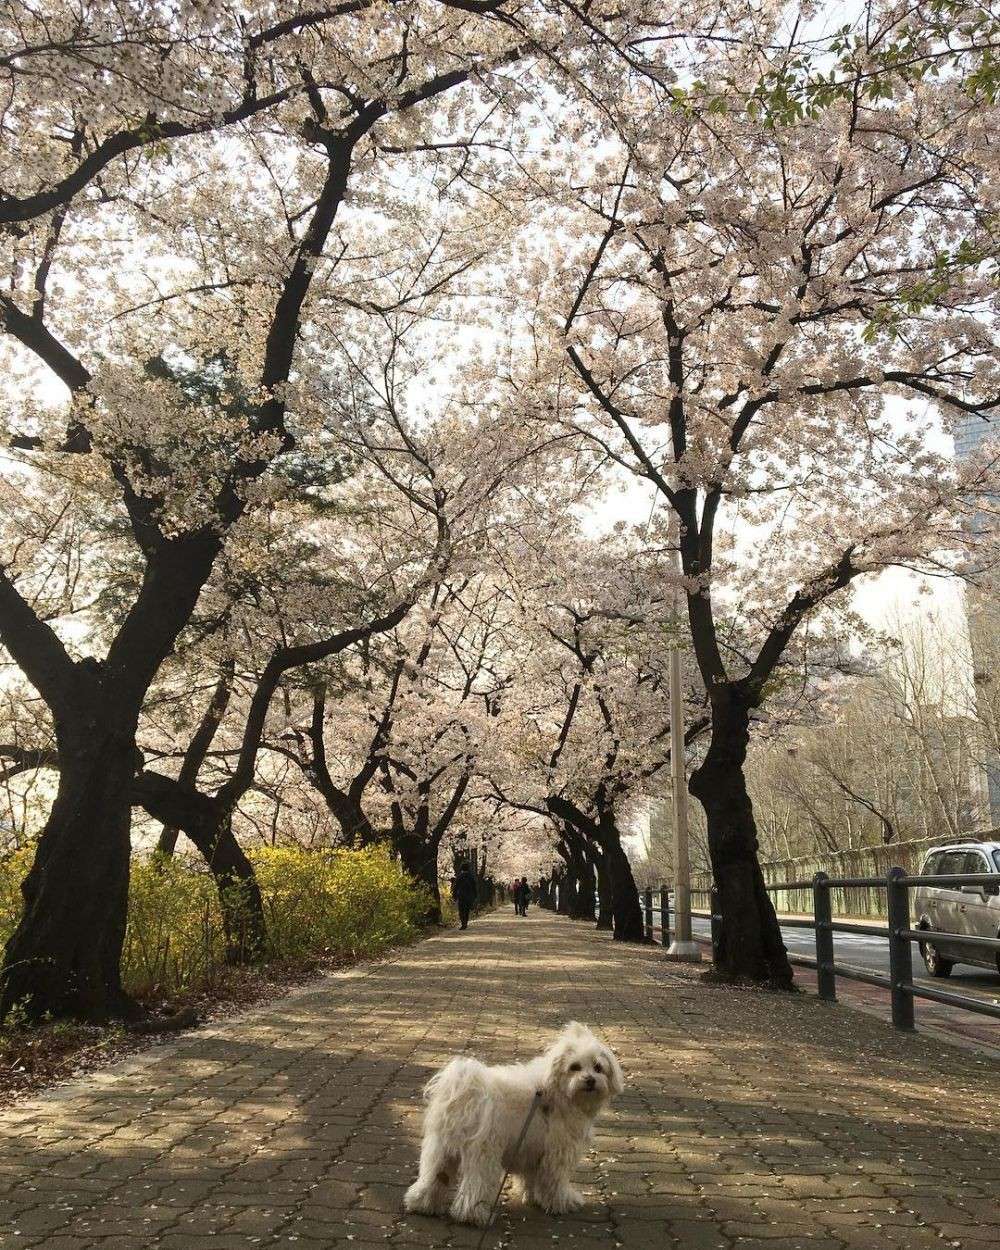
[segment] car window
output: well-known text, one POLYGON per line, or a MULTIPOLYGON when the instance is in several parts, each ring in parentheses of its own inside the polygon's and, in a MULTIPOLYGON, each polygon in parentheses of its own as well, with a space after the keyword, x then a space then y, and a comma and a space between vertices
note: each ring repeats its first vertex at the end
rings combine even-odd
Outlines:
POLYGON ((928 855, 928 862, 924 866, 924 871, 929 876, 933 876, 941 872, 941 866, 949 855, 944 851, 934 851, 933 854, 928 855))
POLYGON ((996 866, 996 870, 1000 872, 1000 850, 995 849, 992 853, 994 861, 996 866))
POLYGON ((978 874, 985 873, 990 871, 990 867, 984 855, 979 850, 972 850, 965 854, 963 867, 959 871, 970 874, 978 874))
POLYGON ((939 875, 958 875, 964 871, 964 865, 966 857, 965 852, 961 851, 951 851, 943 854, 941 862, 937 871, 939 875))

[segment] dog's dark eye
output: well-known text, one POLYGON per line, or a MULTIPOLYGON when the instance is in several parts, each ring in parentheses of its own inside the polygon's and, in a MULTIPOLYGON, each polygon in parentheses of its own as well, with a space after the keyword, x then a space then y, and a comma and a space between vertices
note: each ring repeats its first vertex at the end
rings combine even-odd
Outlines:
POLYGON ((595 1063, 594 1067, 594 1071, 598 1073, 603 1073, 603 1070, 600 1064, 595 1063))
POLYGON ((576 1072, 581 1070, 581 1063, 574 1063, 569 1066, 569 1071, 576 1072))

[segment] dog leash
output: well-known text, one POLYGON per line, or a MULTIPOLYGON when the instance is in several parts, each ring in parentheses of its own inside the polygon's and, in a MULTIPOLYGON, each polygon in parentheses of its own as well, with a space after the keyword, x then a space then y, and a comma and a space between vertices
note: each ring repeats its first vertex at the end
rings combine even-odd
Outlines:
MULTIPOLYGON (((513 1149, 512 1154, 516 1156, 526 1136, 528 1129, 537 1110, 541 1105, 542 1091, 537 1089, 518 1138, 513 1149)), ((505 1172, 491 1209, 486 1226, 484 1228, 477 1245, 476 1250, 481 1250, 487 1236, 491 1230, 502 1193, 510 1174, 509 1168, 505 1172)))

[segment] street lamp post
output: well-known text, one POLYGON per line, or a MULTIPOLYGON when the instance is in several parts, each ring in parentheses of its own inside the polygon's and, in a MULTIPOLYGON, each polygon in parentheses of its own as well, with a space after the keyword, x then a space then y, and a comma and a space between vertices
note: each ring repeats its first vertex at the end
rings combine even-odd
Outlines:
POLYGON ((701 947, 692 937, 686 770, 684 734, 683 699, 680 647, 675 644, 670 647, 669 664, 670 682, 671 742, 674 890, 674 929, 672 942, 666 953, 666 958, 680 962, 701 962, 701 947))
MULTIPOLYGON (((681 649, 676 641, 671 644, 669 652, 670 712, 674 889, 674 929, 672 941, 665 958, 680 962, 701 962, 701 946, 692 937, 686 765, 681 649)), ((680 577, 679 532, 675 517, 671 516, 671 528, 677 539, 677 572, 680 577)), ((675 617, 679 616, 679 594, 674 590, 675 617)))

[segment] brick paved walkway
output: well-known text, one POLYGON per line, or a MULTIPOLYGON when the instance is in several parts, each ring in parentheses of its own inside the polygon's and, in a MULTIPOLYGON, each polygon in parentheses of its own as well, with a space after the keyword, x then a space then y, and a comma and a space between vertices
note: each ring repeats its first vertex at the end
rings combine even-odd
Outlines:
POLYGON ((615 1046, 629 1074, 629 1089, 603 1123, 596 1150, 580 1172, 589 1205, 581 1215, 556 1219, 507 1207, 486 1245, 555 1250, 624 1247, 628 1250, 916 1250, 995 1245, 1000 1241, 1000 1074, 996 1062, 919 1037, 899 1037, 876 1019, 802 995, 791 999, 701 987, 689 969, 669 970, 655 950, 619 947, 591 928, 536 912, 523 921, 506 912, 408 950, 392 961, 327 981, 258 1014, 206 1030, 107 1073, 0 1114, 0 1246, 71 1250, 226 1250, 246 1246, 475 1247, 478 1232, 400 1212, 400 1197, 414 1174, 420 1086, 444 1058, 465 1046, 490 1060, 531 1054, 570 1015, 591 1023, 615 1046))

